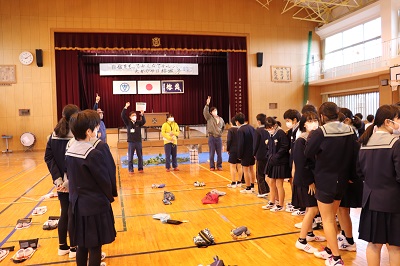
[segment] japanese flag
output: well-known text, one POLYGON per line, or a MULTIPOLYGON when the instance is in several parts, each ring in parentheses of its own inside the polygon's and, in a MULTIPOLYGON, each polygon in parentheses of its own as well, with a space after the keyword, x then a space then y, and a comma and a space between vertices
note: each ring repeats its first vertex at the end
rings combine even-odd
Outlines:
POLYGON ((160 81, 138 81, 138 94, 160 94, 161 92, 161 88, 160 81))

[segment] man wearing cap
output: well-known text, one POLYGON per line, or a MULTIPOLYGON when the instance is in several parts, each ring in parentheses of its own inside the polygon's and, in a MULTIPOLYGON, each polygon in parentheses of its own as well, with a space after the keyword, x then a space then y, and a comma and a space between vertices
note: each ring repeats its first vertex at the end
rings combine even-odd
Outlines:
POLYGON ((96 110, 99 115, 101 120, 100 121, 100 127, 97 136, 102 141, 106 143, 106 127, 103 121, 103 112, 99 107, 98 109, 98 104, 100 100, 100 96, 97 94, 96 93, 96 98, 95 103, 93 109, 96 110))

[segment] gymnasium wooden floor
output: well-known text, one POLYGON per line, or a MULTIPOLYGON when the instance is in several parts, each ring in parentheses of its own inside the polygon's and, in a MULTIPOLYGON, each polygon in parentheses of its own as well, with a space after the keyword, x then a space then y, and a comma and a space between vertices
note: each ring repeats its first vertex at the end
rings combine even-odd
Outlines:
MULTIPOLYGON (((145 167, 145 173, 141 174, 128 175, 127 169, 121 167, 119 157, 127 154, 125 149, 112 149, 117 167, 117 181, 119 196, 112 205, 116 220, 117 238, 113 244, 103 246, 103 251, 107 253, 106 265, 209 265, 212 261, 212 257, 217 255, 228 265, 324 265, 324 261, 304 252, 297 250, 294 245, 300 231, 293 226, 303 218, 293 216, 285 212, 273 213, 261 209, 262 205, 266 204, 266 200, 257 198, 255 194, 241 194, 238 189, 229 189, 225 186, 231 181, 227 163, 223 164, 224 171, 210 172, 206 164, 195 165, 191 164, 183 164, 179 166, 181 171, 166 173, 163 166, 145 167), (217 244, 206 248, 196 248, 192 239, 200 230, 208 227, 215 238, 217 244), (226 196, 220 197, 219 204, 203 205, 200 200, 209 191, 214 188, 226 192, 226 196), (230 230, 241 225, 247 226, 251 231, 251 236, 246 240, 234 241, 229 234, 230 230), (154 220, 151 215, 164 212, 170 214, 172 219, 190 221, 179 225, 162 224, 159 220, 154 220), (163 205, 163 190, 172 191, 176 197, 172 205, 163 205), (165 189, 151 189, 152 183, 166 183, 165 189), (196 180, 205 182, 207 186, 198 188, 192 185, 196 180)), ((59 203, 57 197, 41 201, 39 197, 54 190, 50 176, 43 159, 44 151, 34 151, 5 154, 1 154, 0 162, 0 246, 15 246, 15 251, 9 254, 0 265, 15 265, 10 259, 19 248, 19 240, 39 238, 39 249, 22 265, 73 265, 74 261, 65 256, 57 256, 58 241, 56 230, 48 231, 42 230, 42 226, 49 216, 59 216, 59 203), (26 217, 32 217, 32 227, 15 231, 16 220, 26 217), (38 206, 47 206, 48 210, 43 216, 31 216, 32 210, 38 206)), ((357 239, 358 252, 341 252, 346 265, 367 265, 365 257, 366 242, 357 239)), ((357 236, 359 210, 352 210, 354 236, 357 236)), ((382 265, 388 265, 388 254, 384 247, 382 265)), ((286 199, 290 201, 289 184, 285 182, 286 199)), ((324 244, 312 243, 317 248, 324 244)), ((314 232, 323 235, 323 230, 314 232)), ((144 149, 148 154, 153 151, 144 149)))

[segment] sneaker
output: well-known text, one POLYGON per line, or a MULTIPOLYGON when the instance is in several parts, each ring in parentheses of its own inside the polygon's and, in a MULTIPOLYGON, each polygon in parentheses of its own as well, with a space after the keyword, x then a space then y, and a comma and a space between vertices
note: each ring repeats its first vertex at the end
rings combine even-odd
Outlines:
POLYGON ((258 194, 257 197, 259 198, 263 198, 269 195, 267 194, 269 193, 266 193, 262 194, 258 194))
POLYGON ((210 168, 210 171, 215 171, 215 168, 210 168))
POLYGON ((214 189, 209 192, 211 193, 219 195, 217 196, 222 196, 226 195, 226 192, 219 191, 216 189, 214 189))
POLYGON ((139 173, 144 173, 144 172, 143 168, 142 170, 138 170, 139 173))
POLYGON ((322 218, 323 217, 319 216, 314 218, 314 222, 318 224, 318 223, 321 224, 322 222, 322 218))
POLYGON ((102 262, 101 261, 100 266, 106 266, 106 262, 102 262))
POLYGON ((69 258, 71 259, 76 258, 76 248, 75 251, 70 250, 69 254, 69 258))
POLYGON ((295 226, 295 228, 301 229, 302 225, 302 222, 298 223, 297 223, 293 226, 295 226))
POLYGON ((168 199, 164 199, 162 200, 164 204, 165 205, 171 205, 172 204, 168 199))
MULTIPOLYGON (((315 230, 320 229, 318 224, 314 223, 312 225, 313 230, 315 230)), ((293 226, 299 229, 301 229, 302 225, 302 222, 298 223, 297 223, 293 226)))
POLYGON ((355 241, 354 244, 350 245, 346 239, 345 239, 341 242, 339 242, 339 249, 342 250, 351 251, 355 251, 357 250, 355 241))
POLYGON ((129 175, 133 175, 134 173, 134 171, 129 171, 129 175))
POLYGON ((300 243, 297 239, 295 246, 295 247, 308 253, 313 254, 313 253, 318 251, 318 249, 314 247, 313 247, 307 243, 308 244, 304 244, 300 243))
POLYGON ((306 238, 307 242, 322 242, 326 241, 326 238, 322 236, 308 236, 307 234, 306 238))
POLYGON ((296 216, 304 216, 305 215, 305 211, 296 210, 294 211, 293 211, 291 215, 296 216))
POLYGON ((286 208, 289 208, 294 207, 291 202, 287 202, 289 203, 286 203, 286 208))
POLYGON ((288 206, 285 210, 287 212, 292 213, 298 209, 295 209, 291 204, 289 208, 288 206))
POLYGON ((331 256, 332 258, 332 254, 329 254, 326 250, 326 248, 322 249, 324 250, 314 252, 314 256, 318 258, 324 259, 326 260, 330 258, 331 256))
POLYGON ((247 193, 251 193, 250 194, 254 192, 250 189, 244 189, 239 191, 241 192, 239 193, 245 193, 243 194, 247 193))
POLYGON ((152 188, 164 188, 165 186, 165 184, 152 184, 152 188))
POLYGON ((344 265, 344 263, 342 259, 336 260, 335 261, 333 257, 331 257, 325 261, 325 265, 328 266, 337 266, 344 265))
POLYGON ((107 253, 103 252, 101 254, 101 260, 104 260, 106 258, 106 254, 107 253))
POLYGON ((274 207, 269 210, 272 212, 276 212, 283 211, 283 207, 280 206, 279 208, 276 204, 274 207))
POLYGON ((203 182, 195 181, 194 184, 195 187, 201 187, 205 186, 205 183, 203 182))
POLYGON ((263 206, 262 205, 262 209, 266 210, 270 209, 274 207, 274 204, 271 202, 270 201, 267 205, 263 206))
POLYGON ((223 171, 222 167, 218 167, 217 170, 219 171, 223 171))
POLYGON ((175 169, 174 167, 174 171, 180 171, 179 168, 176 167, 175 169))
POLYGON ((237 184, 236 183, 232 184, 233 183, 227 185, 228 188, 236 188, 237 186, 237 184))
POLYGON ((167 167, 166 172, 170 172, 170 169, 168 168, 167 167))
POLYGON ((67 249, 63 250, 65 249, 58 249, 58 255, 61 256, 65 255, 70 253, 70 249, 69 248, 67 249))

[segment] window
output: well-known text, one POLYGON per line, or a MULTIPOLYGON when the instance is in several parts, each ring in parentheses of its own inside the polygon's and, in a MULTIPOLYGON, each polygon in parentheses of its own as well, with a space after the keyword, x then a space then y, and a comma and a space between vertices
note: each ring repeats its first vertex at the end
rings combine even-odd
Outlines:
POLYGON ((340 107, 347 108, 352 111, 353 114, 360 113, 363 115, 364 119, 370 114, 375 115, 376 111, 379 107, 379 92, 366 92, 368 93, 350 94, 352 95, 334 96, 332 95, 328 96, 328 101, 336 103, 340 107))
POLYGON ((325 70, 332 68, 378 57, 382 55, 381 40, 381 17, 349 29, 326 38, 325 41, 325 70))

